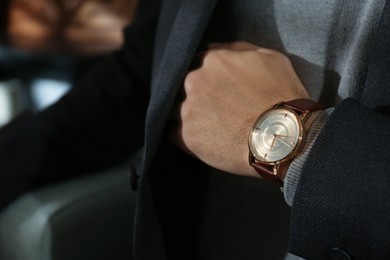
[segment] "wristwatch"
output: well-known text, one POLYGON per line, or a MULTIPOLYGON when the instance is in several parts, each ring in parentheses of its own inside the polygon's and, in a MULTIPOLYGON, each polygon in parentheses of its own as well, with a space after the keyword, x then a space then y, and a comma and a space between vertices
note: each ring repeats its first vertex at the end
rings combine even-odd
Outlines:
POLYGON ((286 102, 281 102, 275 105, 270 109, 261 114, 257 119, 251 129, 249 136, 249 163, 263 178, 271 180, 283 187, 284 180, 288 167, 291 162, 303 149, 308 131, 315 118, 313 115, 317 111, 325 109, 325 107, 315 102, 308 99, 297 99, 286 102))

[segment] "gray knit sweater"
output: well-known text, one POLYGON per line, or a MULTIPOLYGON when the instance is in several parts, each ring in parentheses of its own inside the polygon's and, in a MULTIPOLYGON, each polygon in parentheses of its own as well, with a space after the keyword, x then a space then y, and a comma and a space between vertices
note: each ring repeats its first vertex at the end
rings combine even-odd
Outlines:
MULTIPOLYGON (((261 1, 245 0, 236 1, 230 0, 224 0, 224 7, 227 14, 224 18, 227 26, 234 27, 232 32, 234 38, 247 41, 269 48, 278 50, 288 55, 291 60, 298 75, 310 94, 311 98, 329 106, 336 106, 341 99, 355 96, 358 88, 364 78, 367 59, 367 47, 377 24, 384 6, 385 0, 293 0, 265 0, 261 1)), ((285 198, 288 204, 292 205, 293 198, 298 184, 302 167, 318 134, 332 111, 330 108, 317 121, 313 127, 309 136, 305 152, 295 160, 290 167, 285 182, 285 198)))

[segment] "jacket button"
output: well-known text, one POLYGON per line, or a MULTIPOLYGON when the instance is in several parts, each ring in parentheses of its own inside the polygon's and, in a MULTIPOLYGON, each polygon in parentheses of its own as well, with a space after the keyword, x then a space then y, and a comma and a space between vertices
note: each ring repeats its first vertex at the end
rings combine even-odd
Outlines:
POLYGON ((133 191, 137 190, 138 185, 138 181, 139 177, 137 174, 136 169, 134 166, 131 166, 130 171, 130 181, 131 187, 133 191))
POLYGON ((336 247, 330 249, 330 259, 339 260, 350 260, 352 259, 348 253, 344 250, 340 248, 336 247))

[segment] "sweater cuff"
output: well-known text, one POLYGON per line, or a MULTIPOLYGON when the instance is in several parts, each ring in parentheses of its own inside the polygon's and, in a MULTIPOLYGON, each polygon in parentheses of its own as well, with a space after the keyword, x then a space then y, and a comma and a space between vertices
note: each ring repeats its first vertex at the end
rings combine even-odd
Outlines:
POLYGON ((314 122, 308 133, 305 146, 303 152, 294 159, 290 165, 287 172, 284 184, 284 197, 288 205, 292 206, 293 201, 295 194, 299 181, 304 164, 321 130, 329 118, 334 109, 335 108, 328 108, 321 113, 314 122))

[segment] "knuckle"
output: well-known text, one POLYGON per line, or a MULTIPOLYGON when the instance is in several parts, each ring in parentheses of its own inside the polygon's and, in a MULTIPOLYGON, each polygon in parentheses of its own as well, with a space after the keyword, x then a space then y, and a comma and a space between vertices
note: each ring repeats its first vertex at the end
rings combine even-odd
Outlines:
POLYGON ((225 49, 218 49, 214 50, 211 50, 206 53, 203 60, 203 65, 206 66, 213 66, 216 64, 220 63, 228 53, 229 51, 225 49))
POLYGON ((241 51, 251 51, 256 50, 256 48, 257 46, 245 41, 234 41, 236 42, 232 42, 230 47, 231 47, 232 50, 241 51))
POLYGON ((258 54, 262 57, 263 61, 267 62, 268 63, 277 64, 281 65, 282 64, 286 65, 291 66, 291 62, 289 58, 284 54, 281 52, 275 50, 267 49, 259 49, 258 52, 258 54))
POLYGON ((235 49, 242 46, 245 46, 247 43, 243 41, 232 41, 234 42, 227 43, 227 45, 226 46, 231 49, 235 49))
POLYGON ((193 133, 192 133, 190 128, 185 125, 183 125, 180 132, 180 137, 179 137, 184 147, 189 150, 193 150, 196 145, 194 145, 194 137, 193 133))
POLYGON ((284 54, 278 51, 273 51, 275 52, 274 55, 274 56, 284 62, 288 61, 288 62, 290 61, 288 57, 284 54))
POLYGON ((289 59, 286 55, 281 52, 274 50, 270 50, 272 56, 276 58, 277 59, 281 60, 283 62, 289 61, 289 59))
POLYGON ((260 48, 259 50, 258 48, 258 52, 262 54, 267 54, 275 58, 277 58, 281 59, 288 58, 284 54, 276 50, 264 48, 260 48))
POLYGON ((193 92, 196 85, 199 80, 199 72, 197 71, 190 71, 186 76, 184 80, 184 87, 185 91, 187 94, 193 92))
MULTIPOLYGON (((186 121, 189 117, 191 113, 190 112, 191 110, 188 104, 188 101, 186 101, 182 103, 180 110, 180 117, 185 124, 186 122, 186 121)), ((184 123, 183 125, 185 126, 184 123)))
POLYGON ((276 57, 280 57, 284 55, 280 52, 272 49, 268 49, 268 52, 272 55, 276 57))

